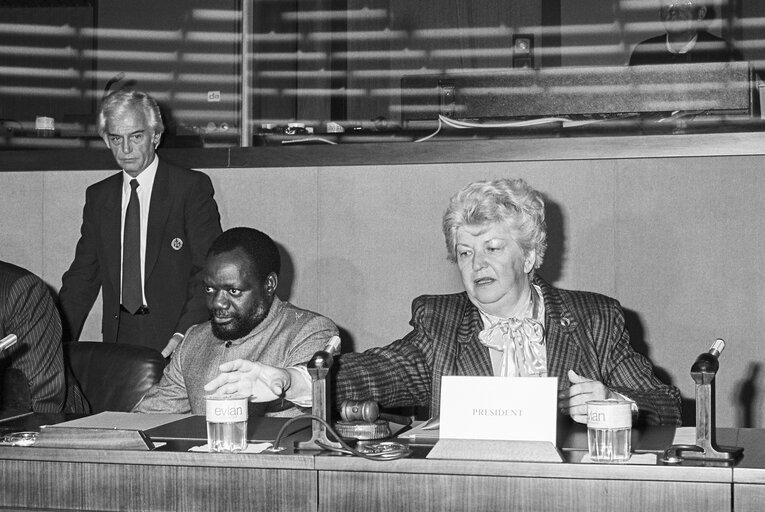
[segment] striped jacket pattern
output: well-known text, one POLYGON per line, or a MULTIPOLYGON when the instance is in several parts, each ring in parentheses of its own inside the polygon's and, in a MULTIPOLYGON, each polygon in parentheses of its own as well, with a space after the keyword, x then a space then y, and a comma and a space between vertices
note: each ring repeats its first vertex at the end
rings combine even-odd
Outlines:
POLYGON ((0 355, 0 371, 8 388, 4 390, 0 410, 30 410, 43 413, 74 412, 87 412, 87 406, 79 388, 66 371, 61 343, 62 329, 59 314, 49 291, 42 280, 25 269, 0 261, 0 339, 12 333, 18 337, 17 343, 0 355))
MULTIPOLYGON (((426 295, 416 298, 412 305, 411 331, 403 338, 383 347, 375 347, 364 352, 343 354, 338 360, 335 390, 337 404, 344 400, 376 400, 382 407, 429 406, 432 417, 439 415, 440 403, 441 377, 445 375, 493 375, 489 350, 478 341, 478 334, 483 327, 478 309, 469 301, 466 292, 447 295, 426 295)), ((566 374, 569 369, 584 377, 600 381, 609 388, 635 401, 639 410, 638 424, 680 425, 680 393, 675 387, 662 383, 654 374, 652 364, 632 348, 622 309, 618 301, 597 293, 564 290, 553 287, 537 276, 533 281, 541 287, 544 302, 548 376, 558 377, 559 390, 571 386, 566 374)))

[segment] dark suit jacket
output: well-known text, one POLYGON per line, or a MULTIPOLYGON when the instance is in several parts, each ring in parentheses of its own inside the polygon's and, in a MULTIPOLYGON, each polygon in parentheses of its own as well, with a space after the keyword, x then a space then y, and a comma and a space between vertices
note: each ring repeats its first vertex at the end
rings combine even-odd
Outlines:
POLYGON ((22 268, 0 260, 0 339, 10 334, 15 334, 19 340, 14 346, 0 353, 0 373, 2 377, 2 411, 32 411, 45 413, 72 412, 88 412, 81 391, 72 377, 66 372, 61 343, 61 322, 53 300, 47 287, 39 277, 22 268))
MULTIPOLYGON (((175 331, 184 333, 191 325, 205 321, 208 317, 199 275, 204 266, 205 257, 211 243, 221 232, 218 210, 211 181, 206 174, 173 166, 160 160, 152 190, 147 231, 144 290, 150 313, 147 318, 153 333, 154 347, 161 351, 175 331)), ((59 300, 68 331, 66 339, 77 340, 85 320, 101 288, 103 292, 103 314, 102 325, 103 341, 116 342, 119 318, 120 298, 122 173, 118 173, 87 188, 80 238, 72 264, 63 277, 59 300)))
POLYGON ((666 34, 648 39, 640 43, 634 48, 629 62, 629 66, 643 65, 725 62, 742 60, 742 56, 730 47, 726 41, 705 31, 699 31, 696 45, 692 50, 684 54, 676 54, 669 52, 666 48, 666 34))
MULTIPOLYGON (((337 360, 336 400, 375 400, 385 407, 410 406, 428 406, 433 416, 439 415, 441 382, 442 375, 493 375, 489 349, 478 342, 478 334, 483 327, 479 312, 464 294, 421 296, 414 300, 412 307, 412 331, 402 339, 385 347, 373 348, 359 354, 344 354, 337 360)), ((650 362, 632 349, 620 304, 615 300, 595 293, 559 290, 536 278, 534 282, 541 287, 544 300, 548 374, 559 378, 559 389, 570 387, 566 372, 571 368, 581 376, 600 381, 611 389, 633 399, 639 408, 639 421, 651 424, 680 424, 680 394, 676 388, 664 384, 655 377, 650 362)))

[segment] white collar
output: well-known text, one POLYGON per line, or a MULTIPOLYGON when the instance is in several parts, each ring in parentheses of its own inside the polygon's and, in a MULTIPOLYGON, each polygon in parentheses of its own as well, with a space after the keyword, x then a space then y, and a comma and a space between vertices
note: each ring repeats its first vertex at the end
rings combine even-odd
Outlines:
MULTIPOLYGON (((135 178, 141 187, 146 187, 153 183, 158 167, 159 160, 158 155, 155 154, 153 161, 135 178)), ((130 185, 129 184, 133 177, 123 170, 122 172, 123 176, 123 186, 129 189, 130 185)))
POLYGON ((697 34, 681 48, 679 50, 675 50, 670 43, 669 38, 669 34, 667 34, 666 42, 666 47, 669 52, 675 54, 685 54, 692 50, 695 46, 698 38, 698 34, 697 34))

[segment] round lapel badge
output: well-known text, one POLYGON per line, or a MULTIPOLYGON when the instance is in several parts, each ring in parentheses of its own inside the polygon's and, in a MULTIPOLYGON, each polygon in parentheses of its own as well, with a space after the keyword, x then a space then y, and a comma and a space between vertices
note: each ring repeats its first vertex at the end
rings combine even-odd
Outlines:
POLYGON ((181 238, 174 238, 171 243, 171 247, 175 250, 177 251, 181 249, 183 245, 183 242, 181 238))

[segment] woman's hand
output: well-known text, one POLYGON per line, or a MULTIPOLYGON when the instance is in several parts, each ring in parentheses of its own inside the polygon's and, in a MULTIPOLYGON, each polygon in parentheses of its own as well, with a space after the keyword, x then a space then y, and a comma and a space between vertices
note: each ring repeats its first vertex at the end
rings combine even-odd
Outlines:
POLYGON ((599 381, 588 379, 580 376, 570 369, 567 374, 572 385, 566 390, 559 392, 558 397, 558 406, 563 414, 569 414, 575 422, 587 424, 587 402, 593 400, 603 400, 607 399, 620 398, 619 395, 612 391, 599 381))

